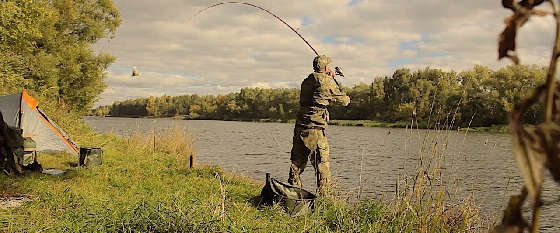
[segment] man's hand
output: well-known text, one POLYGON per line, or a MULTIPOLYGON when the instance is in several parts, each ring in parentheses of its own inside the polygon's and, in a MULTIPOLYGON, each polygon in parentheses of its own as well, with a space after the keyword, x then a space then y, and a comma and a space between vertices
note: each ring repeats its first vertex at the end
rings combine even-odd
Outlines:
POLYGON ((346 97, 343 97, 342 105, 344 106, 348 106, 350 104, 351 100, 349 96, 344 96, 346 97))
POLYGON ((333 78, 335 77, 335 72, 334 72, 329 68, 326 73, 327 75, 333 78))

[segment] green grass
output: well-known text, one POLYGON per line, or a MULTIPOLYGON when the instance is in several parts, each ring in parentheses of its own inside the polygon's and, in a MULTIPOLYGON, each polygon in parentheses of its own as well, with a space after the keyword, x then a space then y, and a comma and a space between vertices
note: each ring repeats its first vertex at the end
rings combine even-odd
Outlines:
POLYGON ((0 209, 0 232, 234 232, 458 232, 467 231, 472 227, 476 217, 468 205, 449 205, 439 199, 424 200, 415 198, 416 193, 405 198, 396 198, 394 202, 386 203, 376 200, 368 200, 357 203, 349 203, 345 199, 335 195, 318 199, 315 210, 311 215, 300 217, 290 217, 278 206, 256 208, 253 203, 260 193, 262 186, 251 179, 226 172, 216 167, 201 166, 193 169, 184 168, 180 158, 176 155, 166 153, 163 149, 149 150, 145 142, 134 137, 126 138, 84 132, 80 137, 91 145, 104 145, 104 162, 102 166, 88 168, 72 167, 78 159, 68 154, 41 155, 39 160, 45 168, 66 169, 67 173, 61 177, 34 174, 18 177, 0 176, 0 196, 24 194, 32 197, 33 201, 13 209, 0 209))
POLYGON ((462 131, 477 132, 489 133, 500 134, 507 134, 511 133, 511 130, 509 125, 493 125, 495 126, 485 127, 478 127, 468 128, 470 129, 465 128, 459 129, 462 131))

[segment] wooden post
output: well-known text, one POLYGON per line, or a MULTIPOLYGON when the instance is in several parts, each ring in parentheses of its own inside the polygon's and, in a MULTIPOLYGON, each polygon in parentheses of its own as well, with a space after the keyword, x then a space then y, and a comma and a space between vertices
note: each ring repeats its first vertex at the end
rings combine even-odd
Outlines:
POLYGON ((153 130, 153 152, 151 153, 155 153, 156 145, 156 140, 155 131, 155 127, 153 130))
POLYGON ((190 153, 192 154, 189 156, 189 168, 193 169, 192 168, 194 167, 194 154, 190 153))

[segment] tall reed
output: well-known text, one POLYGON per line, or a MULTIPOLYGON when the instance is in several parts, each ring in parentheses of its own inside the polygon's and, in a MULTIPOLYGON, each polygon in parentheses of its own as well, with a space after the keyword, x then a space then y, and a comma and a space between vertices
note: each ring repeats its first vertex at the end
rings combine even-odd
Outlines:
POLYGON ((194 139, 193 135, 188 128, 176 126, 172 126, 161 130, 154 129, 150 132, 144 132, 137 130, 127 137, 127 141, 129 141, 129 146, 138 147, 145 151, 149 151, 153 153, 161 153, 176 157, 179 167, 183 169, 192 168, 192 166, 196 157, 196 149, 194 145, 194 139))

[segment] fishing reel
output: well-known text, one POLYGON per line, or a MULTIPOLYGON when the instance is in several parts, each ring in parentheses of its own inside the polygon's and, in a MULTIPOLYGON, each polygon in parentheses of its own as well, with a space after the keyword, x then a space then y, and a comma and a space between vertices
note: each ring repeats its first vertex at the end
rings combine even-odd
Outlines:
MULTIPOLYGON (((341 91, 342 89, 342 88, 340 84, 335 77, 335 76, 339 76, 344 77, 344 75, 341 68, 337 66, 336 68, 335 66, 335 71, 334 76, 332 76, 334 81, 339 88, 341 91)), ((331 74, 333 73, 329 74, 329 75, 333 75, 331 74)), ((330 70, 329 72, 331 72, 330 70)))
POLYGON ((341 68, 337 66, 336 68, 335 66, 334 76, 331 70, 328 71, 327 74, 333 77, 338 76, 345 77, 343 73, 341 68))
POLYGON ((335 66, 335 75, 343 77, 345 77, 343 73, 341 68, 337 66, 336 68, 335 66))

